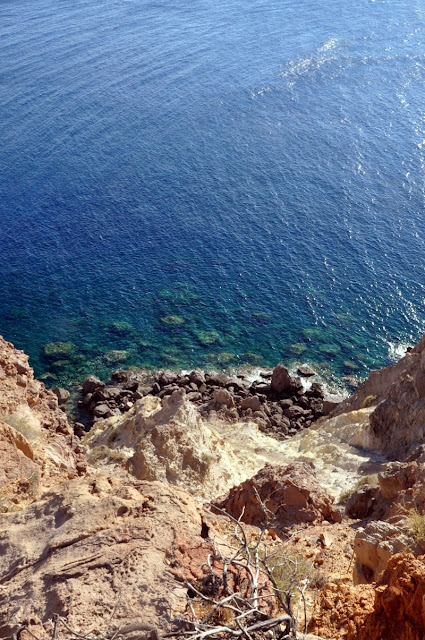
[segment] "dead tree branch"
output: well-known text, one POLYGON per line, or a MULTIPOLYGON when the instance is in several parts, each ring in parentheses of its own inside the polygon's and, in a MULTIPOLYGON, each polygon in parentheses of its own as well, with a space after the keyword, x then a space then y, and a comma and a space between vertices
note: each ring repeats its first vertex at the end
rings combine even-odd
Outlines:
POLYGON ((201 580, 196 583, 186 582, 188 590, 188 617, 178 620, 183 626, 173 634, 177 638, 186 637, 195 640, 232 640, 236 638, 247 640, 295 640, 299 625, 306 632, 306 605, 305 594, 308 584, 308 576, 300 575, 297 561, 287 556, 282 549, 271 551, 265 535, 268 529, 273 529, 274 516, 254 487, 255 494, 263 515, 263 524, 255 541, 250 541, 246 527, 242 522, 243 512, 238 519, 215 506, 214 511, 224 516, 234 524, 233 541, 229 544, 219 544, 210 539, 211 551, 203 568, 206 573, 205 584, 201 580))

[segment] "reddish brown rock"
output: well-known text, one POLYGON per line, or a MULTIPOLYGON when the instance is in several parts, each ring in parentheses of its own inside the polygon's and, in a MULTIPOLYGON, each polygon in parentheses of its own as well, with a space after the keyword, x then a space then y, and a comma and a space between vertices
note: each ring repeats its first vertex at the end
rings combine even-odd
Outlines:
POLYGON ((325 520, 334 521, 336 515, 332 506, 333 498, 317 483, 313 463, 296 462, 286 467, 267 465, 252 478, 231 490, 226 498, 216 501, 214 504, 236 518, 242 517, 243 522, 261 527, 265 520, 264 512, 253 489, 256 489, 261 499, 271 514, 274 529, 283 530, 296 523, 321 521, 325 520))
MULTIPOLYGON (((358 633, 362 626, 367 615, 372 613, 374 605, 374 588, 370 585, 359 587, 333 583, 328 583, 320 594, 313 617, 309 625, 309 630, 325 639, 334 640, 359 640, 358 633)), ((384 635, 380 640, 385 640, 384 635)))
POLYGON ((359 631, 358 640, 422 640, 425 636, 425 557, 415 558, 409 554, 404 555, 400 554, 391 558, 386 571, 375 589, 375 599, 373 612, 365 617, 363 624, 359 631))
POLYGON ((317 607, 309 629, 325 638, 347 640, 423 640, 425 636, 425 609, 423 604, 425 600, 425 555, 417 559, 408 553, 395 555, 390 559, 387 569, 377 584, 352 587, 336 584, 328 584, 320 595, 317 607))

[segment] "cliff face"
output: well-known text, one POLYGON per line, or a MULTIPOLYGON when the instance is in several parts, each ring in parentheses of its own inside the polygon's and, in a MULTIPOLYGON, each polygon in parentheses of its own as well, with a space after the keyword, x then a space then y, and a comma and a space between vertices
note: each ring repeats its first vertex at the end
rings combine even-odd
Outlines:
POLYGON ((32 501, 38 495, 42 487, 46 487, 60 477, 64 478, 73 477, 85 471, 85 459, 78 440, 74 436, 65 414, 59 409, 56 396, 39 381, 34 379, 33 371, 28 364, 28 357, 0 337, 0 508, 0 512, 12 511, 32 501))
POLYGON ((372 406, 376 407, 370 416, 370 432, 376 442, 376 447, 380 449, 382 453, 392 459, 402 459, 413 452, 419 445, 425 441, 425 335, 416 346, 397 363, 378 371, 372 371, 368 379, 362 384, 354 395, 339 405, 333 415, 338 415, 359 409, 364 406, 372 406))

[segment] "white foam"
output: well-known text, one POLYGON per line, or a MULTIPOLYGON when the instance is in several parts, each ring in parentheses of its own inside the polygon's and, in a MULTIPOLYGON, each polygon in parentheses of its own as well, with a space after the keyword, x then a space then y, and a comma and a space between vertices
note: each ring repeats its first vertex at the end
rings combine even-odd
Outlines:
POLYGON ((406 355, 407 349, 412 346, 410 343, 397 342, 399 343, 388 342, 389 347, 388 348, 388 355, 391 361, 396 362, 406 355))

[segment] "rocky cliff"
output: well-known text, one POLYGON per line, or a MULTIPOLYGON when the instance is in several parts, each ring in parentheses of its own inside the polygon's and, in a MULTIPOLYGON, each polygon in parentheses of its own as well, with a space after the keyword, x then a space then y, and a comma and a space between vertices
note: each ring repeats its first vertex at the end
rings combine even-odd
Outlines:
POLYGON ((56 395, 46 389, 42 383, 34 379, 33 371, 29 365, 27 356, 0 337, 0 443, 0 511, 13 510, 37 497, 42 489, 54 484, 60 478, 69 478, 85 472, 86 466, 85 458, 79 439, 75 437, 64 413, 59 409, 56 395))
POLYGON ((410 350, 402 359, 392 366, 376 371, 372 371, 368 379, 362 384, 354 395, 336 408, 334 415, 338 415, 359 409, 365 406, 373 406, 374 409, 370 416, 370 433, 375 441, 375 446, 381 450, 385 455, 393 459, 403 459, 413 452, 425 439, 425 335, 416 346, 410 350))
POLYGON ((60 617, 72 631, 91 637, 143 640, 152 633, 167 633, 176 619, 188 616, 188 581, 201 587, 211 583, 211 555, 234 544, 235 521, 245 522, 247 545, 261 539, 279 566, 279 580, 304 598, 307 617, 314 613, 310 630, 322 638, 417 639, 425 637, 425 623, 419 606, 423 593, 425 526, 421 529, 425 505, 424 402, 425 394, 425 338, 396 365, 375 373, 331 414, 308 425, 307 414, 284 439, 271 437, 290 407, 306 404, 309 413, 312 400, 280 365, 268 383, 261 382, 252 389, 234 379, 231 386, 221 377, 195 392, 184 375, 157 387, 155 395, 117 388, 121 404, 106 419, 99 414, 88 434, 78 425, 75 433, 58 404, 57 396, 35 380, 25 355, 0 338, 0 637, 20 640, 58 638, 55 622, 60 617), (223 401, 230 398, 239 407, 236 412, 223 401), (235 519, 229 522, 222 514, 225 509, 235 519), (244 408, 253 402, 261 411, 244 408), (212 516, 211 501, 220 507, 212 516), (395 555, 409 550, 411 556, 395 555))

